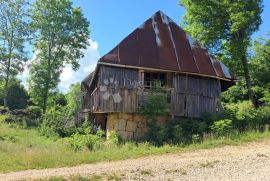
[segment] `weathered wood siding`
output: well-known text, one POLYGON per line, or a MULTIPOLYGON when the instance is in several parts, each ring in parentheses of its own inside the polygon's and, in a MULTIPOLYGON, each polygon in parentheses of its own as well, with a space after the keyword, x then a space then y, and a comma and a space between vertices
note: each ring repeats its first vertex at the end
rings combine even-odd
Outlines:
POLYGON ((116 67, 104 66, 100 66, 100 69, 98 75, 98 86, 105 85, 104 81, 107 80, 114 79, 112 80, 117 81, 119 87, 121 88, 125 88, 132 89, 132 87, 130 87, 130 82, 138 82, 139 75, 139 71, 135 69, 120 68, 116 67))
MULTIPOLYGON (((145 100, 146 94, 142 89, 138 89, 139 76, 139 71, 134 69, 119 68, 115 67, 101 66, 98 75, 98 80, 96 89, 91 95, 91 108, 92 112, 114 112, 133 113, 137 112, 142 100, 145 100), (118 94, 121 98, 121 102, 116 102, 114 96, 118 94), (104 94, 107 94, 108 99, 104 100, 104 94), (106 90, 103 89, 105 85, 106 90)), ((168 100, 170 103, 171 114, 176 116, 195 117, 200 117, 205 112, 216 113, 221 110, 220 98, 221 90, 219 80, 210 78, 190 76, 182 74, 177 75, 173 75, 173 80, 172 87, 168 93, 168 100)))
POLYGON ((138 110, 138 90, 133 88, 137 86, 135 85, 138 81, 139 75, 138 70, 133 69, 129 69, 119 68, 115 67, 101 66, 98 76, 98 81, 96 90, 92 93, 91 98, 91 106, 92 112, 122 112, 133 113, 138 110), (120 94, 121 100, 119 103, 113 99, 116 94, 120 94), (106 101, 103 96, 106 92, 109 96, 109 97, 106 101), (105 86, 107 90, 105 91, 100 87, 104 87, 105 86), (109 86, 108 82, 109 80, 109 86))
POLYGON ((205 112, 216 113, 221 110, 220 100, 220 94, 221 92, 220 87, 219 80, 208 78, 195 77, 191 77, 184 75, 175 75, 173 78, 173 88, 171 95, 171 113, 177 116, 196 117, 200 117, 205 112))

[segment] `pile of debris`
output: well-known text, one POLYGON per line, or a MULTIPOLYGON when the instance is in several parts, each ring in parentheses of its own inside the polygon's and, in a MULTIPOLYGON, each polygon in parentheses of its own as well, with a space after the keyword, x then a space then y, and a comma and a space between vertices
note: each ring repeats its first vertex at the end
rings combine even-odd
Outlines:
POLYGON ((26 109, 22 109, 10 110, 7 108, 0 107, 0 115, 7 115, 22 116, 27 116, 31 113, 26 109))

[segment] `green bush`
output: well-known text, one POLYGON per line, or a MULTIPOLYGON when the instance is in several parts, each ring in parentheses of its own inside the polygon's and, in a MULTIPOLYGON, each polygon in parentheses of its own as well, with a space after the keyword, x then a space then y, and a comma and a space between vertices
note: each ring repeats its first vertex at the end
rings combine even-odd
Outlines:
POLYGON ((76 133, 77 129, 75 125, 75 122, 73 118, 72 117, 68 117, 66 113, 66 109, 64 107, 60 106, 55 106, 47 111, 42 117, 42 122, 39 129, 41 134, 48 137, 51 136, 55 136, 66 137, 70 136, 75 133, 76 133))
POLYGON ((192 137, 192 143, 200 143, 202 140, 200 135, 198 134, 193 134, 192 137))
POLYGON ((100 148, 104 141, 104 138, 97 134, 95 135, 91 134, 83 135, 77 133, 68 138, 69 146, 72 150, 77 151, 81 150, 83 147, 87 147, 90 151, 100 148))
POLYGON ((227 104, 224 107, 226 116, 225 117, 232 120, 232 126, 233 128, 238 130, 241 132, 245 131, 248 129, 255 129, 253 130, 261 129, 264 125, 269 124, 270 124, 270 105, 262 106, 256 109, 252 107, 251 103, 248 101, 243 101, 243 102, 227 104))
POLYGON ((171 134, 172 138, 171 139, 173 143, 177 144, 178 143, 182 143, 186 140, 184 140, 184 136, 183 132, 184 134, 182 127, 179 125, 174 125, 172 128, 172 136, 171 134))
POLYGON ((145 135, 145 140, 146 140, 157 145, 161 145, 165 142, 167 141, 168 135, 167 137, 168 132, 166 127, 161 128, 156 125, 157 119, 157 118, 161 116, 165 116, 169 111, 167 100, 167 98, 166 91, 163 90, 160 85, 161 85, 159 81, 155 82, 154 87, 151 88, 145 100, 140 107, 139 112, 148 120, 147 123, 148 130, 146 134, 145 135))
POLYGON ((28 106, 27 111, 29 115, 29 117, 34 119, 39 118, 41 117, 42 113, 41 109, 37 106, 28 106))
MULTIPOLYGON (((119 135, 114 131, 110 132, 110 133, 109 137, 107 141, 111 144, 115 145, 119 144, 120 140, 119 135)), ((105 136, 105 133, 104 134, 105 136)))
POLYGON ((147 127, 148 129, 144 136, 144 139, 147 141, 156 145, 161 145, 163 141, 163 139, 165 136, 164 134, 168 132, 166 132, 161 129, 165 129, 166 128, 162 128, 158 127, 155 120, 149 120, 147 123, 147 127))
POLYGON ((69 146, 72 150, 77 151, 81 150, 84 145, 85 147, 86 138, 85 140, 85 135, 81 135, 77 133, 68 138, 69 146))
POLYGON ((212 126, 210 127, 213 132, 219 136, 225 136, 230 130, 231 132, 232 124, 232 120, 226 119, 222 120, 221 120, 214 122, 212 126))
POLYGON ((148 129, 147 133, 145 135, 145 140, 158 146, 161 146, 166 143, 173 144, 181 144, 186 142, 186 138, 184 136, 184 131, 180 124, 175 121, 172 120, 168 122, 163 126, 161 127, 157 126, 155 121, 149 121, 147 125, 148 129))
POLYGON ((167 96, 165 91, 160 87, 160 83, 157 81, 156 83, 155 81, 155 86, 151 88, 146 98, 146 102, 145 100, 140 107, 139 112, 149 120, 156 120, 159 116, 163 116, 167 114, 169 111, 169 109, 167 101, 167 96))
POLYGON ((241 101, 248 100, 248 91, 245 85, 244 80, 241 79, 241 81, 237 82, 236 85, 235 85, 231 87, 226 91, 222 92, 222 101, 226 103, 236 103, 237 101, 241 101))

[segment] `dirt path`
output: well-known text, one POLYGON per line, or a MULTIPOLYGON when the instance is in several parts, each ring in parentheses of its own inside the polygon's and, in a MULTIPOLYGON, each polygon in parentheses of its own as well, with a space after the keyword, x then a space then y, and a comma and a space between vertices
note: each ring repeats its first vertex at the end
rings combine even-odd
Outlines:
POLYGON ((61 176, 68 178, 73 175, 90 176, 97 175, 101 176, 104 180, 112 179, 112 178, 124 180, 201 180, 245 180, 270 180, 270 140, 256 143, 255 142, 240 146, 227 146, 222 148, 218 148, 205 150, 201 150, 185 153, 168 154, 157 156, 152 156, 136 159, 131 159, 122 161, 108 162, 103 162, 95 164, 88 164, 72 167, 57 168, 53 169, 31 170, 16 172, 4 174, 0 174, 0 181, 13 180, 31 180, 43 178, 48 178, 54 176, 61 176))

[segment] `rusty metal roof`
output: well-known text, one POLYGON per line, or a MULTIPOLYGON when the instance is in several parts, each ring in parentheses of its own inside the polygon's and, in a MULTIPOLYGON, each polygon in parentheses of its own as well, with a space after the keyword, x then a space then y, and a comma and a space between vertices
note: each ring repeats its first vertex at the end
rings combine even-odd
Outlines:
POLYGON ((225 65, 215 59, 215 57, 209 54, 207 50, 191 37, 166 15, 162 12, 158 11, 150 18, 144 22, 141 26, 136 29, 107 54, 98 61, 98 64, 106 64, 127 66, 158 69, 186 73, 195 74, 228 80, 235 80, 236 78, 228 69, 225 65))

